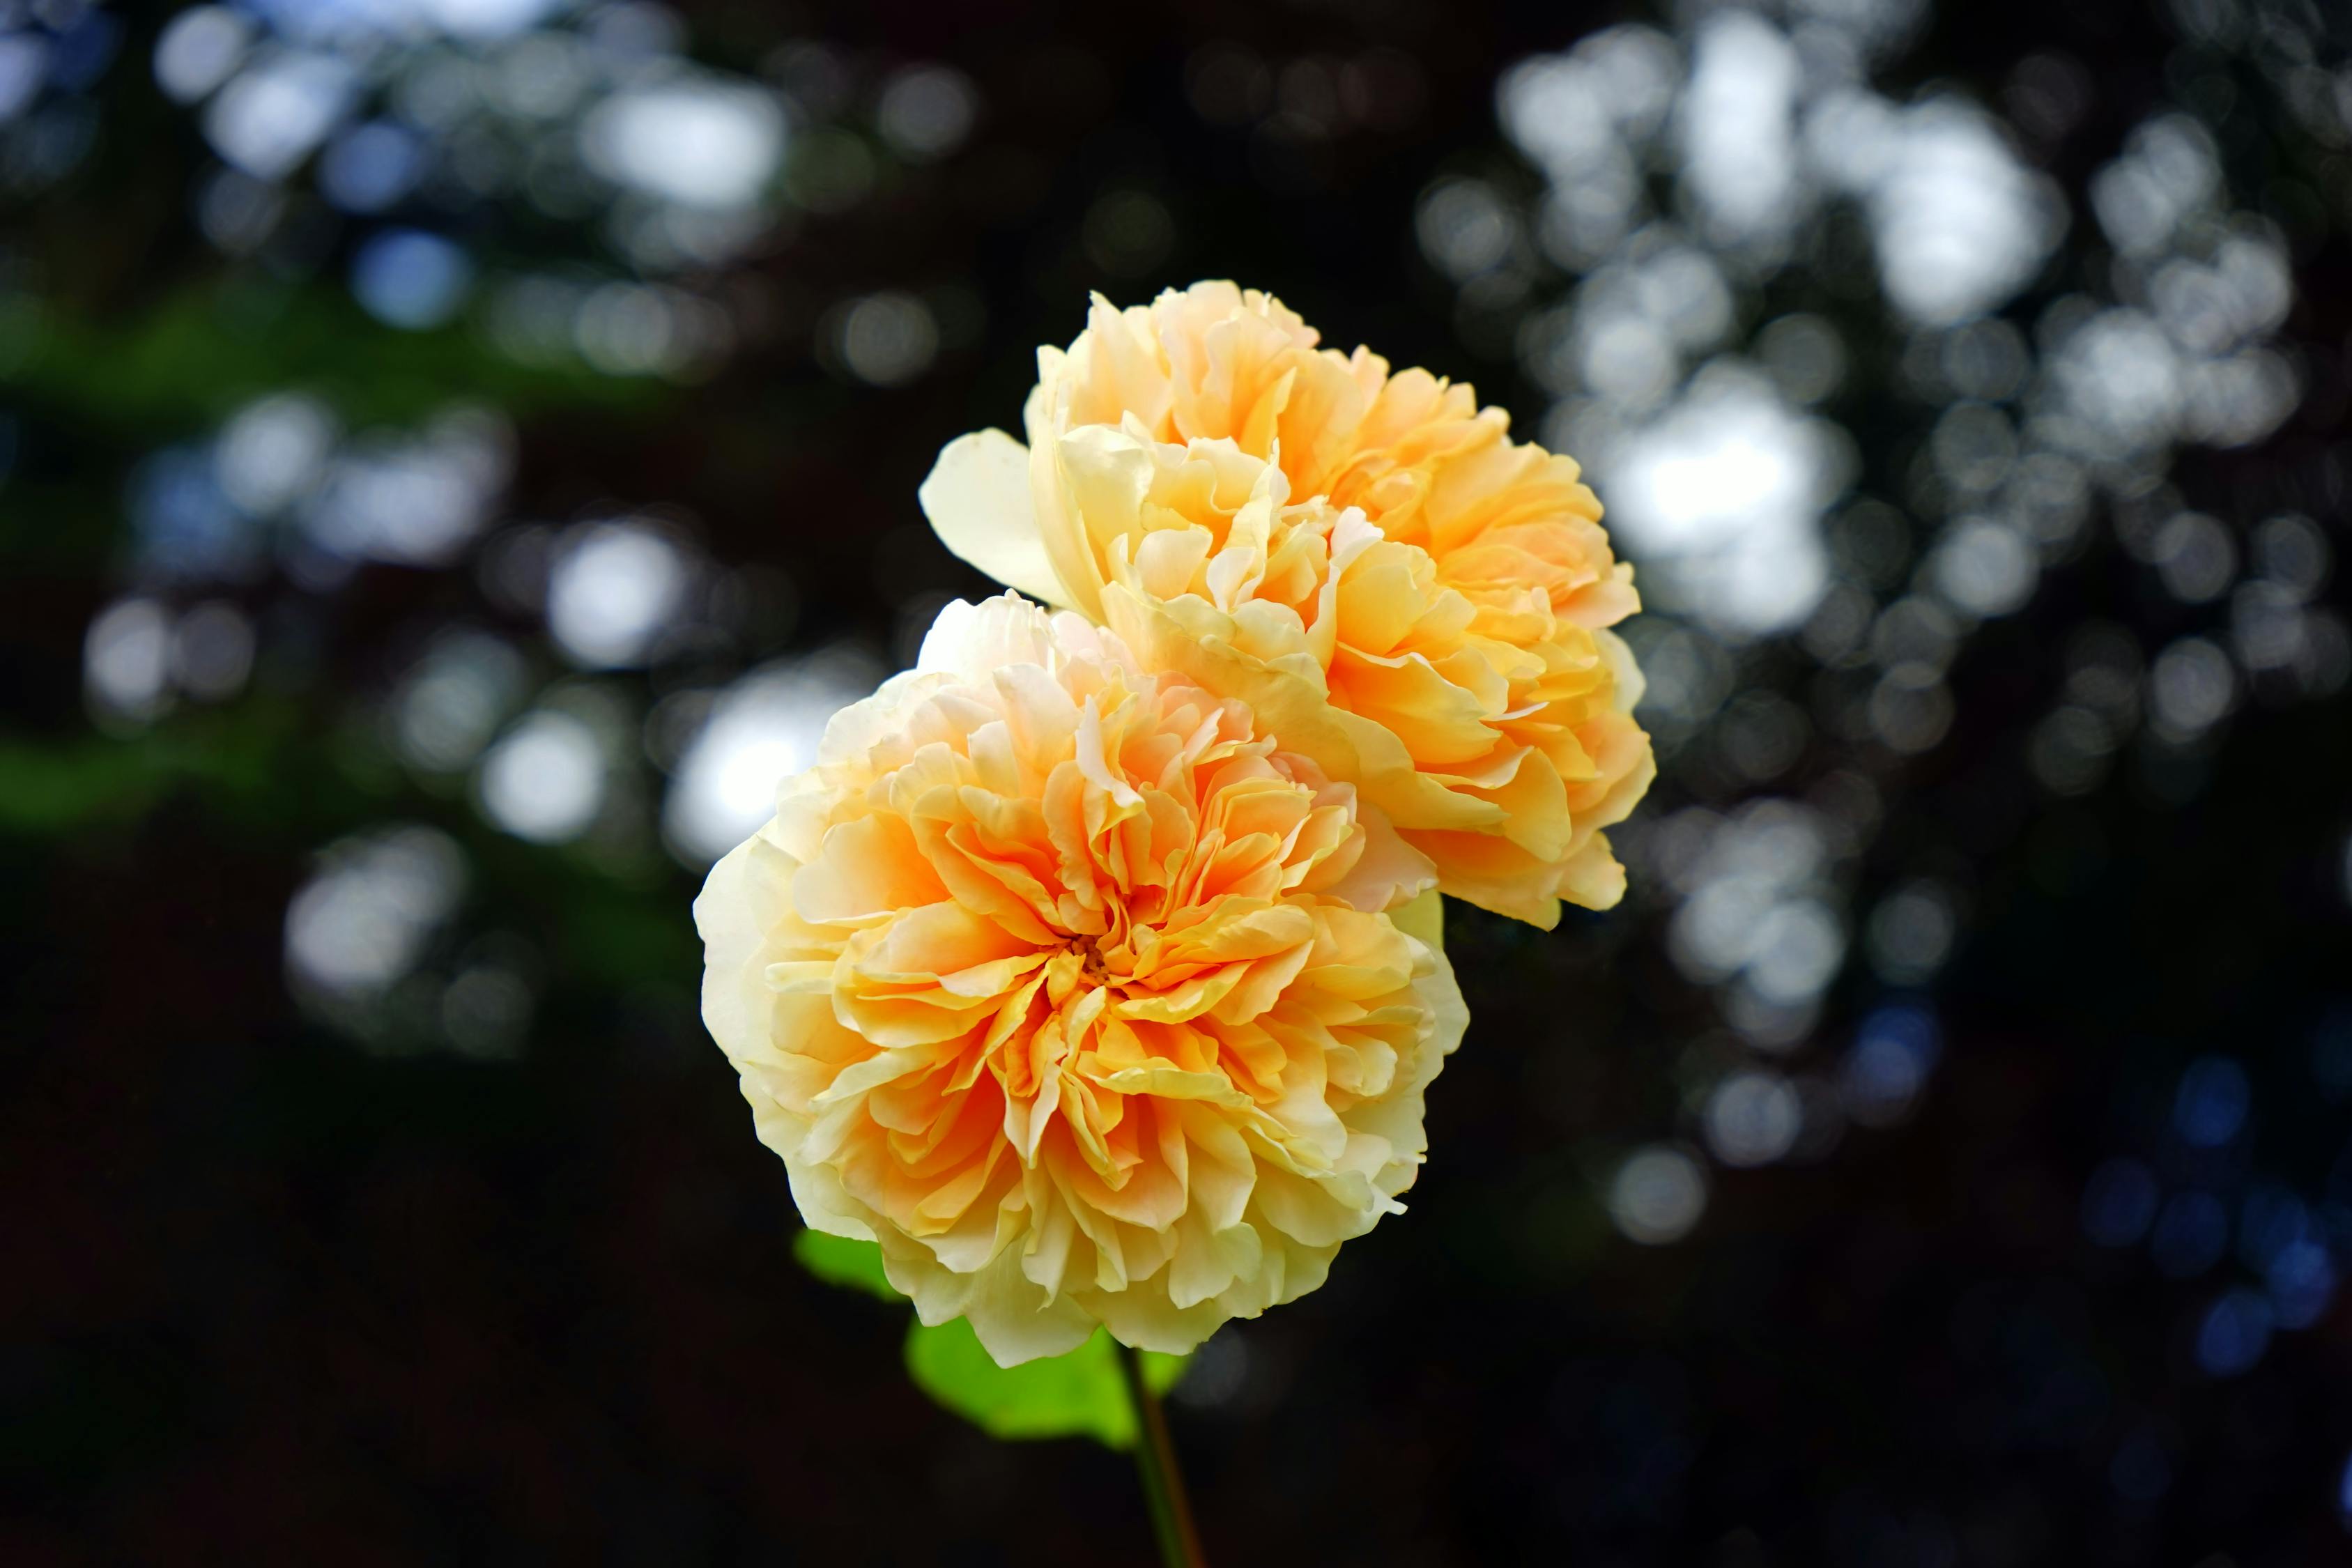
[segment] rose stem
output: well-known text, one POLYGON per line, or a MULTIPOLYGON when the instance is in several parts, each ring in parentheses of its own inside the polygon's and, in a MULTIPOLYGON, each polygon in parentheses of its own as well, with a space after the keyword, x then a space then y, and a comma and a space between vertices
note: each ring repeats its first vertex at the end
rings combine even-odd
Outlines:
POLYGON ((1139 1429, 1135 1456, 1164 1568, 1206 1568, 1161 1403, 1146 1383, 1139 1352, 1121 1343, 1116 1350, 1139 1429))

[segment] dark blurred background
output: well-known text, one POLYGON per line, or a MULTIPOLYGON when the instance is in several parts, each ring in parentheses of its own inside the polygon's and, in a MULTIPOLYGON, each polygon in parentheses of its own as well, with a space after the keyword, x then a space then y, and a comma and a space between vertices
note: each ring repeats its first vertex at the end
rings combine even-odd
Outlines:
POLYGON ((1205 275, 1276 290, 1328 336, 1461 377, 1588 465, 1649 603, 1636 624, 1664 776, 1622 838, 1633 895, 1547 935, 1456 908, 1449 935, 1475 1023, 1430 1100, 1431 1159, 1408 1215, 1345 1250, 1325 1290, 1212 1341, 1176 1393, 1173 1417, 1214 1563, 1963 1565, 2327 1563, 2352 1552, 2352 642, 2332 561, 2347 532, 2352 23, 2316 0, 1777 0, 1751 5, 1210 4, 1154 7, 290 0, 189 6, 0 0, 0 1556, 10 1562, 1145 1563, 1150 1542, 1129 1461, 1081 1440, 998 1446, 924 1400, 898 1366, 902 1312, 801 1273, 786 1184, 698 1020, 691 893, 839 705, 903 662, 940 602, 988 589, 930 540, 914 490, 945 439, 1018 417, 1037 344, 1074 336, 1090 288, 1126 304, 1205 275))

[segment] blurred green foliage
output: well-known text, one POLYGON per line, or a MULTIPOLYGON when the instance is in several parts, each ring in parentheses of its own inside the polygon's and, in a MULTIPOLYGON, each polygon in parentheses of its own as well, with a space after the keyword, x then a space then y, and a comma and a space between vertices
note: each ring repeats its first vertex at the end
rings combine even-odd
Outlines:
POLYGON ((543 368, 519 363, 471 331, 457 327, 421 331, 388 328, 367 315, 339 290, 230 286, 193 288, 166 298, 131 321, 102 322, 23 297, 0 304, 0 387, 77 417, 142 431, 198 426, 224 419, 255 397, 293 385, 313 388, 355 423, 403 423, 430 415, 456 395, 495 405, 516 416, 566 408, 647 409, 664 403, 673 389, 653 379, 600 375, 574 367, 543 368))

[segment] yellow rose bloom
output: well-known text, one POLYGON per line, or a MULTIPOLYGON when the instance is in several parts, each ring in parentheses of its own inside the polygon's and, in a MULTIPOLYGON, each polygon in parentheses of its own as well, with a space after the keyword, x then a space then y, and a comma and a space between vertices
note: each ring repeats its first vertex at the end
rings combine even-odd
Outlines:
POLYGON ((1443 951, 1412 933, 1433 879, 1426 861, 1307 759, 1276 748, 1244 708, 1169 673, 1147 673, 1113 634, 1008 596, 943 611, 915 668, 834 719, 814 768, 781 786, 776 817, 717 865, 694 907, 706 948, 705 1020, 740 1073, 761 1137, 785 1160, 797 1204, 811 1227, 879 1242, 887 1272, 928 1324, 963 1315, 1003 1365, 1072 1350, 1100 1323, 1129 1345, 1181 1353, 1231 1318, 1252 1316, 1319 1286, 1339 1247, 1394 1211, 1423 1157, 1423 1095, 1467 1020, 1443 951))
POLYGON ((924 508, 950 549, 1003 582, 1114 627, 1143 660, 1248 704, 1267 731, 1360 791, 1435 864, 1444 892, 1549 928, 1562 900, 1604 909, 1622 896, 1623 876, 1602 830, 1625 817, 1655 774, 1648 739, 1630 717, 1641 683, 1628 649, 1608 628, 1638 607, 1630 567, 1613 560, 1596 501, 1571 459, 1509 440, 1501 411, 1477 409, 1471 390, 1377 358, 1317 348, 1317 335, 1277 300, 1207 282, 1123 312, 1097 297, 1087 328, 1066 352, 1040 350, 1040 380, 1026 406, 1027 447, 993 429, 950 443, 921 491, 924 508))

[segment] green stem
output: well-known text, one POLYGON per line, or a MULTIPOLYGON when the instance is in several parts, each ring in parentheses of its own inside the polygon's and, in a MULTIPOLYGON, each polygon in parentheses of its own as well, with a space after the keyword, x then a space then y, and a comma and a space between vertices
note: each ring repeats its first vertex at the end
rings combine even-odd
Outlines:
POLYGON ((1136 1447, 1138 1467, 1164 1568, 1206 1568, 1161 1403, 1146 1382, 1139 1352, 1123 1344, 1117 1347, 1118 1359, 1139 1432, 1136 1447))

